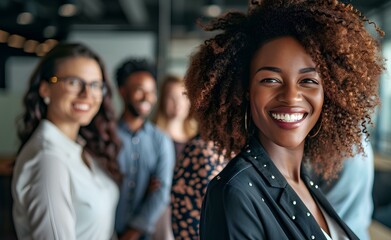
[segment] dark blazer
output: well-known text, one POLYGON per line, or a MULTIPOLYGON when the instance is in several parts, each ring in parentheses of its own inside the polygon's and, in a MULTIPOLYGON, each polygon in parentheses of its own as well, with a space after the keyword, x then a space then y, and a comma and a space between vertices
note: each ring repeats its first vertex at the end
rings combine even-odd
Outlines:
MULTIPOLYGON (((307 208, 270 159, 261 145, 256 139, 252 138, 249 145, 237 156, 229 162, 222 172, 210 182, 202 206, 200 229, 200 240, 232 239, 239 240, 252 239, 256 240, 265 239, 275 240, 294 239, 301 240, 305 239, 314 240, 326 239, 321 229, 307 208)), ((306 184, 311 194, 322 207, 341 227, 350 239, 359 239, 355 235, 339 217, 317 186, 306 174, 303 167, 301 177, 306 184)))

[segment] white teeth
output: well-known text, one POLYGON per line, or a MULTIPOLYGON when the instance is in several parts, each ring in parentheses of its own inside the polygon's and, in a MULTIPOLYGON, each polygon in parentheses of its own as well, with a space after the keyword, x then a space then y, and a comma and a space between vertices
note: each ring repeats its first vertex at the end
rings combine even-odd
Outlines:
POLYGON ((272 117, 277 120, 285 122, 295 122, 300 120, 304 117, 304 113, 300 113, 288 114, 289 113, 282 114, 276 113, 272 113, 272 117))
POLYGON ((90 109, 90 106, 87 104, 74 104, 74 107, 79 110, 86 111, 90 109))

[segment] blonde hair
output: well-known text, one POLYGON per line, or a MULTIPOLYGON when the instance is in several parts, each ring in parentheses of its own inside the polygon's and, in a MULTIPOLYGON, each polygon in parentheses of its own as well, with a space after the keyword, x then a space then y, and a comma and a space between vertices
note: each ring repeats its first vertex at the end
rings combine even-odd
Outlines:
MULTIPOLYGON (((154 115, 153 122, 160 128, 164 130, 167 126, 169 120, 166 113, 165 98, 166 100, 169 88, 168 88, 170 84, 178 84, 184 86, 183 78, 173 75, 167 75, 164 80, 160 88, 160 92, 158 101, 156 114, 154 115)), ((195 120, 190 112, 184 121, 183 128, 185 133, 189 138, 193 137, 197 133, 198 129, 196 120, 195 120)))

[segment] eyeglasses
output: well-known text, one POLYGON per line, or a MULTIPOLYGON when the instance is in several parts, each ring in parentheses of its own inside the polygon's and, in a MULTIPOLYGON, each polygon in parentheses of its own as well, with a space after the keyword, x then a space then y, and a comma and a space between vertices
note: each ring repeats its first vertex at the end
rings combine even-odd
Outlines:
POLYGON ((90 92, 92 96, 96 97, 100 97, 104 96, 107 92, 107 87, 105 83, 101 81, 95 81, 88 83, 84 80, 78 77, 62 77, 62 78, 54 76, 49 79, 50 84, 51 83, 58 83, 59 81, 63 82, 63 84, 65 88, 68 92, 73 94, 78 95, 85 91, 87 86, 88 86, 90 92))

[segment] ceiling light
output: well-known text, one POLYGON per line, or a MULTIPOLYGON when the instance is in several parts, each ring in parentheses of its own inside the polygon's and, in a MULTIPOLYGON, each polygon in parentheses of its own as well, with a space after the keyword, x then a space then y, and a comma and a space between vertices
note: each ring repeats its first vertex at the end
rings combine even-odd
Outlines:
POLYGON ((6 43, 8 40, 8 38, 10 34, 8 32, 1 30, 0 31, 0 43, 6 43))
POLYGON ((58 40, 54 39, 47 39, 44 43, 47 45, 49 50, 53 48, 54 46, 58 44, 58 40))
POLYGON ((38 47, 39 42, 35 40, 27 40, 24 45, 24 51, 28 53, 33 53, 35 52, 37 45, 38 47))
POLYGON ((65 3, 61 5, 58 10, 58 14, 63 17, 71 17, 77 14, 77 8, 75 4, 73 3, 65 3))
POLYGON ((26 39, 23 37, 19 35, 14 34, 12 35, 8 38, 8 45, 9 47, 18 48, 22 48, 24 43, 26 39))
POLYGON ((22 3, 19 14, 17 14, 16 22, 21 25, 27 25, 33 23, 34 19, 34 16, 36 16, 36 8, 35 4, 31 1, 26 1, 22 3))
POLYGON ((36 48, 35 52, 37 56, 44 56, 49 50, 48 46, 46 45, 48 44, 42 43, 40 44, 36 47, 36 48))
POLYGON ((218 5, 208 5, 203 8, 203 14, 208 17, 218 17, 222 12, 222 8, 218 5))
POLYGON ((32 13, 28 12, 22 12, 17 15, 17 19, 16 22, 21 25, 27 25, 32 23, 34 19, 34 15, 33 17, 32 13))

